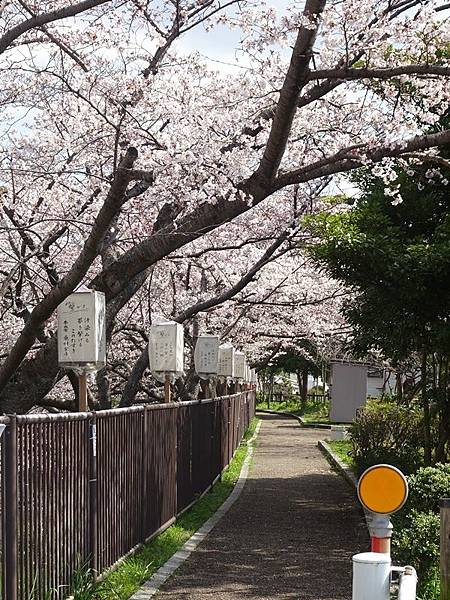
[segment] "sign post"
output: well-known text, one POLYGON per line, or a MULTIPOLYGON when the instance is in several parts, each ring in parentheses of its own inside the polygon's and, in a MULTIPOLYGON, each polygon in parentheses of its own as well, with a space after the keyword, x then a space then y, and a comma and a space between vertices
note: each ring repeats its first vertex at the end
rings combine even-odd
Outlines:
POLYGON ((215 380, 218 372, 219 344, 219 337, 210 335, 202 335, 198 337, 194 353, 194 362, 197 375, 206 383, 206 398, 209 394, 213 399, 216 395, 216 384, 215 380))
POLYGON ((390 521, 390 515, 401 509, 407 500, 408 494, 408 484, 406 478, 400 470, 390 465, 380 464, 371 467, 364 472, 359 480, 357 489, 359 499, 364 508, 373 514, 370 527, 371 539, 371 552, 390 554, 390 541, 392 534, 392 525, 390 521))
POLYGON ((78 375, 78 383, 79 405, 79 412, 85 412, 88 410, 87 391, 87 372, 80 372, 78 375))
POLYGON ((182 325, 176 322, 166 321, 151 326, 149 337, 149 362, 152 375, 159 381, 164 384, 164 394, 166 403, 170 403, 172 398, 171 387, 171 382, 172 378, 179 376, 183 373, 184 363, 184 334, 182 325))
POLYGON ((218 357, 218 376, 223 380, 224 384, 224 389, 223 393, 226 395, 228 391, 227 388, 227 382, 231 380, 234 376, 235 350, 231 344, 227 343, 219 346, 218 357))
POLYGON ((236 351, 234 357, 234 375, 236 379, 236 391, 242 391, 242 387, 245 381, 246 369, 246 358, 244 353, 240 351, 236 351))
POLYGON ((68 296, 58 307, 57 313, 58 319, 58 361, 60 366, 74 370, 78 377, 78 394, 79 412, 88 411, 87 392, 87 374, 95 372, 105 367, 106 363, 105 295, 101 292, 93 291, 83 286, 68 296))

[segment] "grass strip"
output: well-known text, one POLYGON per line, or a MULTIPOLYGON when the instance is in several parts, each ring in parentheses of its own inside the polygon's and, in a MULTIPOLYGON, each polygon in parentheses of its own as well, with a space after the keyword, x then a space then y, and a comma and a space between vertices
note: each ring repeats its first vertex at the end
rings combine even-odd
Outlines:
POLYGON ((346 465, 355 472, 355 465, 352 457, 349 453, 351 452, 352 448, 350 441, 346 440, 337 440, 333 441, 326 441, 332 450, 339 458, 346 465))
MULTIPOLYGON (((96 600, 126 600, 168 560, 216 511, 231 493, 239 477, 243 463, 247 454, 247 441, 253 436, 259 419, 253 418, 247 431, 229 466, 224 472, 221 480, 216 483, 211 491, 204 496, 189 510, 181 516, 177 522, 147 544, 134 555, 127 559, 98 585, 92 597, 96 600)), ((73 600, 77 600, 76 593, 73 600)))
POLYGON ((309 402, 307 403, 304 411, 302 412, 301 407, 298 401, 294 401, 288 400, 289 401, 278 402, 280 401, 262 402, 258 403, 256 408, 263 410, 272 410, 278 412, 283 412, 298 416, 301 416, 304 421, 311 424, 324 424, 329 425, 330 423, 328 415, 329 410, 329 406, 327 402, 309 402))
POLYGON ((289 413, 294 415, 301 416, 301 412, 300 407, 298 402, 288 401, 282 402, 274 401, 269 402, 261 402, 257 404, 256 409, 266 410, 270 410, 289 413))

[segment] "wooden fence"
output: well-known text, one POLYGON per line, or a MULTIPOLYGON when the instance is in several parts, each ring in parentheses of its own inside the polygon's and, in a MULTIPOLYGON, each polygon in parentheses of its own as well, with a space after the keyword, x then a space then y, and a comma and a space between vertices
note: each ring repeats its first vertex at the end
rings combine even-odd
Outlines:
POLYGON ((230 461, 255 411, 255 394, 253 390, 231 396, 199 402, 141 406, 90 413, 16 416, 0 418, 6 429, 1 438, 2 544, 1 551, 3 600, 43 600, 49 598, 64 598, 69 595, 74 571, 87 564, 96 574, 104 573, 131 551, 169 525, 206 490, 210 487, 230 461))

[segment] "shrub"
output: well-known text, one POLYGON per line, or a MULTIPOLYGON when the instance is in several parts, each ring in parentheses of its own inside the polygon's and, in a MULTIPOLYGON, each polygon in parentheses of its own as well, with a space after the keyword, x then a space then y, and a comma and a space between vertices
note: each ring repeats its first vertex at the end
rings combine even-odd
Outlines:
POLYGON ((391 403, 381 403, 369 402, 367 406, 359 411, 357 416, 350 429, 350 439, 352 446, 352 454, 358 474, 362 473, 365 469, 375 464, 384 463, 392 464, 407 474, 416 471, 423 461, 421 448, 422 444, 422 420, 420 411, 391 403))
POLYGON ((409 512, 407 522, 401 527, 397 526, 395 517, 393 518, 394 530, 392 541, 392 550, 396 561, 403 565, 412 565, 417 570, 420 590, 425 590, 438 577, 439 569, 439 531, 440 521, 439 516, 433 512, 421 512, 413 509, 409 512))
POLYGON ((433 467, 422 467, 414 474, 408 476, 409 492, 408 500, 405 506, 398 514, 393 516, 394 533, 392 542, 395 559, 403 564, 412 564, 418 572, 420 597, 424 600, 433 600, 439 598, 439 547, 440 543, 439 522, 439 499, 445 497, 450 497, 450 464, 438 464, 433 467))
POLYGON ((439 500, 442 498, 450 498, 450 464, 437 464, 433 467, 424 467, 419 469, 416 474, 408 476, 409 490, 409 498, 406 508, 411 507, 419 511, 426 512, 432 511, 437 514, 439 513, 439 500))

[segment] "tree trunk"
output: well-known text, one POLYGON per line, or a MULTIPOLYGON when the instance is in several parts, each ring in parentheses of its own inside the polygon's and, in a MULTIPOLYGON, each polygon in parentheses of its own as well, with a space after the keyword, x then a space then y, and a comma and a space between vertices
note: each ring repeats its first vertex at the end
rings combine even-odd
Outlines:
POLYGON ((427 391, 427 352, 424 350, 422 354, 421 375, 422 401, 424 420, 424 462, 426 466, 431 465, 431 425, 429 401, 427 391))
POLYGON ((0 405, 2 414, 23 414, 39 403, 41 399, 45 397, 59 380, 66 374, 58 365, 57 348, 57 341, 55 336, 31 359, 23 362, 22 366, 18 370, 2 391, 0 395, 0 405))
POLYGON ((149 366, 148 346, 147 345, 134 365, 132 371, 123 391, 119 407, 126 407, 132 405, 139 387, 140 382, 143 376, 145 371, 149 366))
POLYGON ((309 373, 307 367, 302 368, 302 376, 301 399, 301 411, 303 415, 306 411, 307 405, 308 381, 308 377, 309 373))
POLYGON ((403 401, 403 388, 402 373, 396 372, 396 394, 398 403, 402 403, 403 401))
POLYGON ((302 380, 301 371, 296 371, 297 382, 298 386, 299 407, 300 409, 301 407, 301 403, 302 385, 302 380))
POLYGON ((104 368, 97 372, 96 376, 96 380, 98 393, 99 406, 100 410, 111 408, 110 381, 109 374, 106 368, 104 368))
POLYGON ((448 400, 448 371, 449 363, 448 358, 441 355, 439 363, 437 387, 438 393, 439 423, 439 440, 436 447, 435 454, 435 462, 445 463, 447 460, 449 440, 450 438, 450 414, 448 400))

